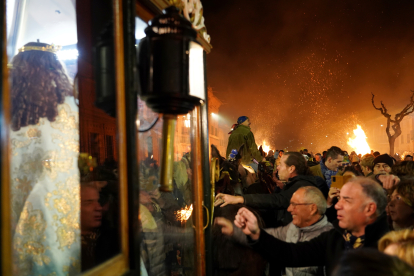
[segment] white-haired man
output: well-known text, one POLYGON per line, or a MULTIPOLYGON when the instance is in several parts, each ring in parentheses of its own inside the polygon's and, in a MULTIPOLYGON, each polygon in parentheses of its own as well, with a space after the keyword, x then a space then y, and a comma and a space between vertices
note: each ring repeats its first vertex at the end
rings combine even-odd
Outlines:
POLYGON ((296 244, 288 243, 275 238, 259 228, 256 217, 249 211, 245 208, 241 208, 235 218, 234 224, 242 230, 249 238, 249 245, 272 261, 283 264, 287 267, 322 266, 326 266, 326 272, 331 275, 335 266, 346 250, 350 250, 361 247, 370 247, 377 248, 378 240, 389 230, 385 212, 386 202, 387 202, 384 190, 380 185, 371 179, 367 178, 356 178, 344 185, 340 192, 340 198, 338 202, 335 206, 337 210, 337 221, 333 223, 335 229, 330 230, 307 242, 300 242, 296 244))
MULTIPOLYGON (((265 229, 266 232, 278 239, 288 242, 294 243, 308 241, 333 228, 332 224, 328 222, 324 214, 326 210, 326 201, 324 196, 318 188, 311 186, 306 186, 298 189, 292 196, 288 210, 291 214, 293 218, 291 223, 282 227, 265 229)), ((242 232, 240 228, 234 226, 229 220, 220 217, 215 219, 215 224, 221 226, 224 234, 231 236, 240 243, 247 244, 247 236, 242 232)), ((323 266, 315 266, 311 267, 286 267, 286 276, 313 275, 324 275, 323 266)), ((271 270, 272 274, 277 274, 276 267, 272 266, 271 270)))

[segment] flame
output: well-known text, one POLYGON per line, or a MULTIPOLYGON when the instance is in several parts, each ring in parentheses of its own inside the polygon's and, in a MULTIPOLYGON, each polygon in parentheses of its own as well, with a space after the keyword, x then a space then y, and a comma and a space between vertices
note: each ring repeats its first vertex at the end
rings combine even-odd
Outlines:
POLYGON ((186 204, 185 208, 184 208, 180 210, 175 212, 177 220, 182 221, 187 221, 191 215, 193 210, 193 205, 189 205, 191 206, 189 207, 188 208, 186 204))
POLYGON ((368 144, 366 140, 366 136, 364 131, 363 130, 360 125, 357 125, 357 129, 353 130, 355 137, 354 139, 350 138, 349 137, 348 142, 347 144, 352 147, 353 150, 358 154, 366 154, 371 152, 370 146, 368 144))
POLYGON ((271 150, 269 145, 266 145, 265 139, 264 141, 263 139, 262 148, 263 150, 266 154, 267 155, 270 150, 271 150))

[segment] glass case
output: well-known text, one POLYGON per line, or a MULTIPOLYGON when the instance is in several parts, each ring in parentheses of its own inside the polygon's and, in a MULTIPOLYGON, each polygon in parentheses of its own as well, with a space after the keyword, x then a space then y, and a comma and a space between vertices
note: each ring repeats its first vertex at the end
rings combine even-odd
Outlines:
MULTIPOLYGON (((203 200, 206 196, 203 192, 203 168, 208 170, 208 149, 202 148, 202 136, 207 134, 207 121, 203 122, 200 108, 178 116, 175 124, 173 164, 173 189, 170 193, 160 189, 160 176, 164 134, 162 114, 154 113, 137 94, 136 50, 149 20, 167 6, 167 2, 120 0, 7 0, 2 13, 5 23, 1 100, 2 140, 1 153, 2 171, 1 218, 1 275, 123 275, 129 272, 144 275, 195 275, 204 269, 204 227, 209 220, 203 200)), ((195 47, 200 52, 198 61, 192 67, 204 68, 203 49, 198 43, 195 47)), ((204 91, 204 82, 197 89, 204 91)))

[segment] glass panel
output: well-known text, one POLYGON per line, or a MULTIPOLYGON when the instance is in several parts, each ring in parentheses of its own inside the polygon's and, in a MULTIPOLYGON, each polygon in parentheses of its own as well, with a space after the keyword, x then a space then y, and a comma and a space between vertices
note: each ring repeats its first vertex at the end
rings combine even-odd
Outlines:
POLYGON ((10 90, 12 105, 10 141, 11 145, 11 200, 13 259, 14 275, 76 275, 103 262, 119 252, 119 186, 117 174, 118 154, 115 111, 114 68, 112 13, 112 1, 91 1, 93 10, 99 11, 99 20, 95 20, 90 33, 78 35, 77 20, 75 0, 7 0, 7 20, 10 90), (78 60, 78 41, 93 37, 83 52, 82 60, 78 60), (93 51, 97 57, 91 57, 93 51), (84 66, 78 68, 78 62, 84 66), (78 88, 74 91, 74 82, 78 88))
MULTIPOLYGON (((159 189, 161 165, 163 120, 156 113, 152 112, 142 100, 138 99, 138 124, 140 131, 138 136, 139 142, 139 172, 140 196, 139 215, 141 226, 141 235, 142 239, 141 248, 141 272, 150 275, 194 275, 194 251, 193 206, 191 159, 190 120, 190 114, 178 116, 175 130, 174 153, 174 165, 173 182, 174 188, 172 192, 163 192, 159 189)), ((143 37, 143 30, 147 25, 137 17, 136 23, 137 45, 139 44, 139 39, 143 37)))

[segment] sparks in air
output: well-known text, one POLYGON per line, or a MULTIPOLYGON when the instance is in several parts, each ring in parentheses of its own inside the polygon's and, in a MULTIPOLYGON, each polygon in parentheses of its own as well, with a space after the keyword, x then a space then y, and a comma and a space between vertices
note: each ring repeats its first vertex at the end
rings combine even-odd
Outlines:
POLYGON ((356 138, 349 138, 347 144, 352 147, 353 150, 358 154, 366 154, 371 152, 370 146, 368 144, 366 140, 367 138, 364 131, 359 124, 356 129, 353 130, 355 137, 356 138))

